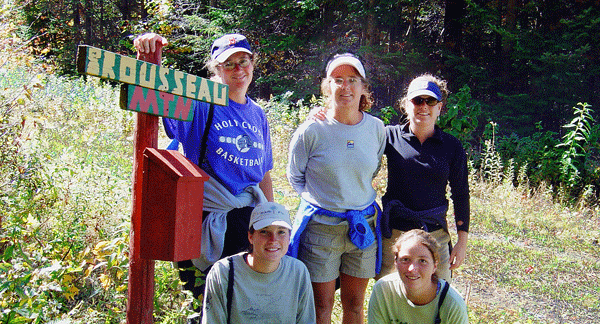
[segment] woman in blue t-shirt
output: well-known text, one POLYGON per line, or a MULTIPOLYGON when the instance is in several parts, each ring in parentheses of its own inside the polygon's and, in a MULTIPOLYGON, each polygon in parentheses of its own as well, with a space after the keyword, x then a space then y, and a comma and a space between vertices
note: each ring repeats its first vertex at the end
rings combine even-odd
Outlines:
MULTIPOLYGON (((214 41, 207 67, 214 75, 212 80, 229 85, 229 104, 225 106, 214 106, 214 115, 210 117, 209 104, 195 100, 193 105, 194 117, 191 122, 163 118, 163 125, 168 136, 182 144, 185 156, 198 165, 211 177, 204 184, 202 242, 200 258, 179 263, 180 275, 186 289, 191 290, 197 299, 204 293, 204 284, 196 285, 196 268, 206 274, 214 262, 224 257, 238 253, 247 249, 249 245, 247 231, 251 212, 258 202, 273 201, 272 183, 270 173, 273 166, 270 134, 266 116, 263 110, 246 94, 253 79, 254 63, 254 54, 246 37, 238 34, 227 34, 214 41), (201 147, 205 127, 209 127, 205 147, 201 147), (205 160, 199 161, 202 149, 205 153, 205 160)), ((160 55, 160 48, 168 42, 162 36, 152 33, 148 33, 137 37, 133 42, 140 55, 160 55)))

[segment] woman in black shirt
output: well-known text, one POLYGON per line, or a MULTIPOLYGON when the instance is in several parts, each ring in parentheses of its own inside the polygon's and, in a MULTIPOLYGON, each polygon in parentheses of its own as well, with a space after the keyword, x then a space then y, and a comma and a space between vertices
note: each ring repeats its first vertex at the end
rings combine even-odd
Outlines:
POLYGON ((382 222, 383 246, 383 268, 377 279, 394 271, 394 262, 391 247, 397 238, 404 232, 412 229, 419 228, 431 233, 441 245, 438 273, 440 278, 451 281, 451 270, 458 268, 465 260, 470 216, 468 175, 466 154, 459 140, 436 126, 436 122, 446 101, 448 93, 446 82, 429 74, 425 74, 414 79, 410 84, 406 96, 399 102, 409 121, 405 125, 386 126, 387 143, 385 153, 388 163, 388 184, 386 192, 382 199, 384 209, 382 222), (446 219, 448 204, 446 189, 449 183, 458 237, 457 243, 452 247, 446 219))

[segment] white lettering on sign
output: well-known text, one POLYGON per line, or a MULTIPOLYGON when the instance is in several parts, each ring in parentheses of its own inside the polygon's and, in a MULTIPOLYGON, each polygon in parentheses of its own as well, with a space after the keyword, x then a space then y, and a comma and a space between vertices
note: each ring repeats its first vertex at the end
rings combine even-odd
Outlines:
POLYGON ((175 71, 174 75, 176 84, 175 88, 174 89, 173 88, 171 92, 178 95, 183 95, 183 91, 182 80, 184 76, 184 73, 180 71, 175 71))
POLYGON ((136 68, 137 60, 122 56, 121 58, 120 67, 120 80, 123 82, 133 84, 135 83, 136 73, 136 68))
POLYGON ((195 97, 194 94, 196 91, 196 86, 195 82, 197 78, 193 75, 188 75, 187 77, 186 88, 186 92, 188 97, 195 97))
POLYGON ((203 81, 205 82, 201 82, 197 98, 201 100, 206 100, 211 98, 210 92, 206 80, 203 81))
POLYGON ((224 106, 228 104, 228 86, 223 84, 182 72, 107 51, 85 45, 78 46, 77 67, 78 72, 128 84, 169 93, 175 95, 224 106))
MULTIPOLYGON (((227 102, 227 87, 221 87, 221 90, 217 98, 213 98, 213 100, 215 104, 224 106, 227 102)), ((214 82, 216 83, 213 83, 213 94, 217 94, 219 86, 219 83, 214 82)))
POLYGON ((159 85, 157 89, 157 90, 162 91, 168 91, 169 89, 169 84, 167 79, 167 75, 170 73, 170 69, 162 67, 159 67, 159 75, 161 83, 160 87, 159 85))
POLYGON ((149 88, 154 88, 155 81, 156 77, 156 65, 149 63, 145 63, 140 70, 140 78, 139 82, 141 86, 149 88))
POLYGON ((100 60, 102 55, 102 51, 98 49, 94 48, 90 48, 88 51, 88 55, 87 55, 89 60, 86 68, 87 72, 88 73, 92 75, 100 76, 100 60))
POLYGON ((102 71, 102 77, 109 78, 115 78, 116 76, 116 72, 114 69, 115 64, 116 56, 114 53, 108 52, 104 52, 104 57, 102 71))

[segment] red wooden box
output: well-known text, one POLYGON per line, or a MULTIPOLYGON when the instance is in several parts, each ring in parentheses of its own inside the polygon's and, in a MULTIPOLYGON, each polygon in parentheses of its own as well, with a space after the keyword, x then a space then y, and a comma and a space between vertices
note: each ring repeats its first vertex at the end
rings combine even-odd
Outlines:
POLYGON ((141 259, 172 261, 179 261, 192 259, 200 256, 202 221, 203 193, 204 183, 209 177, 205 172, 177 151, 147 148, 144 152, 141 218, 140 249, 141 259))

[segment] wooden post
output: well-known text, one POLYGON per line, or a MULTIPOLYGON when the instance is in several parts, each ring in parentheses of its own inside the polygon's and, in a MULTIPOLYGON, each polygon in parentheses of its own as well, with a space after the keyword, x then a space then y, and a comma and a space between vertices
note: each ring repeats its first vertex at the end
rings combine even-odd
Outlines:
MULTIPOLYGON (((156 148, 158 144, 158 117, 153 115, 137 113, 135 118, 134 143, 133 178, 132 211, 130 233, 129 272, 127 309, 127 324, 153 324, 154 273, 155 260, 145 260, 140 257, 140 243, 142 188, 143 182, 143 153, 146 147, 156 148)), ((157 43, 157 49, 154 56, 144 55, 138 55, 138 59, 160 65, 162 45, 157 43)))

